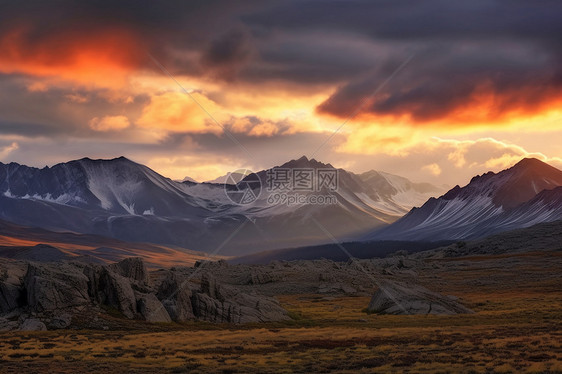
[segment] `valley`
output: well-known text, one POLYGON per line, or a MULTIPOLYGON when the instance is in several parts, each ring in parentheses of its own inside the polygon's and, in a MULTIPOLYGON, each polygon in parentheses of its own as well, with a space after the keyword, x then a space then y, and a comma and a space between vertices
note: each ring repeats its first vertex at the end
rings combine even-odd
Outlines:
MULTIPOLYGON (((126 320, 114 315, 98 315, 98 321, 92 324, 92 316, 87 312, 77 316, 69 329, 43 332, 4 332, 0 347, 2 372, 10 373, 22 370, 42 372, 56 369, 60 372, 166 372, 170 373, 193 372, 304 372, 308 371, 365 372, 435 372, 452 371, 464 373, 509 372, 560 372, 562 357, 562 287, 562 255, 559 250, 503 251, 493 254, 493 243, 486 254, 443 257, 434 253, 420 261, 413 258, 405 269, 392 267, 392 258, 387 259, 386 274, 377 276, 400 279, 412 277, 412 269, 418 282, 445 295, 454 295, 475 314, 439 315, 381 315, 364 313, 371 294, 376 287, 368 277, 358 283, 365 287, 363 292, 347 294, 340 290, 318 292, 313 289, 329 281, 309 283, 290 278, 293 286, 301 284, 301 288, 287 288, 282 280, 250 287, 261 293, 276 293, 281 306, 292 316, 290 321, 238 325, 197 322, 175 323, 153 323, 126 320)), ((326 263, 303 262, 292 267, 305 266, 309 271, 299 273, 305 280, 312 268, 322 272, 326 263)), ((238 274, 237 267, 219 268, 213 274, 238 274)))

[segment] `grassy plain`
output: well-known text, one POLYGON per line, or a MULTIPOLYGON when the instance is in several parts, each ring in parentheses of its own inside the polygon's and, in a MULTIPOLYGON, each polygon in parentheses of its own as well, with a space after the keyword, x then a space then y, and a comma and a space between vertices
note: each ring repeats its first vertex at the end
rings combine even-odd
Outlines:
POLYGON ((562 373, 562 256, 555 252, 538 252, 522 256, 487 256, 449 260, 450 265, 419 277, 426 284, 440 280, 438 292, 456 294, 464 305, 474 310, 476 314, 447 316, 391 316, 367 315, 364 310, 369 301, 369 297, 328 297, 314 294, 298 295, 282 295, 277 297, 295 320, 289 322, 252 325, 216 325, 204 323, 170 324, 152 324, 136 321, 108 320, 112 331, 88 330, 65 330, 41 332, 9 332, 0 334, 0 373, 93 372, 123 373, 164 372, 174 373, 193 372, 239 373, 246 372, 345 372, 352 373, 393 372, 412 372, 517 373, 521 372, 562 373))

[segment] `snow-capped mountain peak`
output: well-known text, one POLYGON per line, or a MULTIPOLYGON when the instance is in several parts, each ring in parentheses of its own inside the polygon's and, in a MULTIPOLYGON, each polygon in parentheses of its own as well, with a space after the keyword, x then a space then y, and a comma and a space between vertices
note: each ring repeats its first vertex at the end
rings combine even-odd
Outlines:
MULTIPOLYGON (((522 213, 521 208, 543 191, 551 190, 562 185, 562 171, 536 159, 524 159, 512 167, 498 173, 489 172, 471 179, 470 183, 464 187, 456 186, 438 199, 429 199, 420 209, 413 209, 405 216, 390 226, 367 236, 368 239, 385 239, 397 237, 412 240, 439 240, 481 237, 486 234, 501 231, 507 227, 514 228, 523 227, 536 221, 530 218, 535 216, 536 206, 528 212, 522 213)), ((552 207, 543 217, 550 219, 557 217, 562 218, 562 207, 552 207)))

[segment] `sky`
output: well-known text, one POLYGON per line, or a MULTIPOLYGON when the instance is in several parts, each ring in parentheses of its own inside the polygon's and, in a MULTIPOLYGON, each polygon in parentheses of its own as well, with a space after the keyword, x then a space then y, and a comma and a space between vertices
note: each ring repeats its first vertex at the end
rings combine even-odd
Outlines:
POLYGON ((440 185, 467 184, 472 176, 509 167, 524 157, 536 157, 562 169, 562 13, 561 1, 404 1, 400 0, 376 1, 163 1, 0 1, 0 162, 15 162, 41 167, 84 157, 97 158, 127 157, 175 180, 188 176, 203 182, 240 168, 264 169, 304 155, 355 172, 380 170, 440 185))

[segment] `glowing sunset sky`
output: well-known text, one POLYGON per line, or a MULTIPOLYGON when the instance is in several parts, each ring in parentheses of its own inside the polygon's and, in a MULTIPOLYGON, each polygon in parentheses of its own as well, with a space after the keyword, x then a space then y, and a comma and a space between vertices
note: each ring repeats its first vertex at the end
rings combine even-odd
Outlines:
POLYGON ((562 168, 562 43, 562 4, 558 1, 281 1, 212 1, 139 1, 101 2, 40 1, 3 2, 0 17, 0 162, 13 161, 39 167, 82 157, 109 158, 124 155, 172 178, 212 179, 242 166, 257 170, 305 155, 354 171, 383 170, 421 181, 453 185, 467 183, 471 176, 490 170, 498 171, 526 156, 536 157, 562 168), (153 62, 151 55, 238 141, 234 141, 153 62), (316 154, 316 150, 348 118, 355 114, 316 154))

